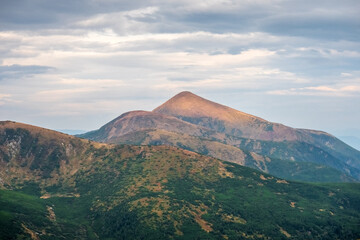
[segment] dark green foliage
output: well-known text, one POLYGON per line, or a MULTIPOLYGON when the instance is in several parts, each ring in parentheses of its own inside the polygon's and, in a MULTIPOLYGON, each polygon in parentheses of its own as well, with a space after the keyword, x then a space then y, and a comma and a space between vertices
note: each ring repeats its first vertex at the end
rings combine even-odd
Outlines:
POLYGON ((39 201, 38 197, 28 195, 23 193, 12 191, 0 190, 0 239, 15 239, 19 236, 25 236, 22 228, 21 223, 30 223, 29 225, 46 227, 51 225, 49 221, 46 217, 46 207, 43 202, 39 201))
POLYGON ((341 172, 340 171, 330 167, 309 162, 298 162, 282 160, 272 158, 272 164, 268 164, 268 171, 272 173, 273 175, 277 176, 281 176, 286 179, 307 182, 355 182, 356 180, 341 172))
MULTIPOLYGON (((264 181, 260 177, 261 173, 229 163, 226 169, 242 179, 216 177, 216 168, 212 167, 203 169, 199 173, 191 174, 192 164, 200 160, 193 159, 185 164, 188 170, 179 178, 174 168, 170 168, 166 175, 168 180, 166 187, 168 194, 156 193, 143 188, 134 196, 108 210, 95 211, 92 216, 94 229, 102 238, 117 239, 125 239, 132 235, 134 239, 166 239, 172 236, 178 239, 218 239, 225 235, 232 239, 237 239, 239 235, 244 234, 251 236, 265 236, 277 239, 286 239, 280 228, 296 238, 319 239, 351 239, 360 235, 360 231, 356 228, 360 223, 359 216, 360 186, 356 184, 320 185, 313 185, 301 183, 286 183, 263 173, 264 181), (184 235, 174 235, 175 230, 171 221, 162 221, 148 225, 144 221, 154 218, 152 211, 157 204, 134 208, 131 212, 128 203, 139 199, 152 197, 171 200, 170 217, 180 220, 182 224, 179 229, 184 235), (207 207, 207 213, 201 218, 211 224, 213 231, 206 233, 187 211, 185 215, 183 209, 192 206, 200 207, 201 203, 207 207), (223 221, 222 215, 239 216, 246 221, 246 225, 223 221), (209 176, 215 177, 214 181, 206 180, 209 176), (291 207, 291 202, 295 202, 295 207, 291 207), (334 191, 334 196, 328 197, 334 191)), ((98 172, 87 177, 79 173, 78 189, 87 189, 93 198, 108 202, 117 197, 113 195, 115 189, 126 189, 134 183, 132 179, 154 176, 159 173, 154 164, 153 172, 146 172, 143 166, 150 163, 139 157, 125 160, 114 160, 111 164, 105 160, 102 164, 110 164, 115 171, 126 162, 127 167, 117 176, 105 172, 106 166, 97 166, 98 172)), ((162 163, 164 159, 151 158, 146 160, 162 163)))

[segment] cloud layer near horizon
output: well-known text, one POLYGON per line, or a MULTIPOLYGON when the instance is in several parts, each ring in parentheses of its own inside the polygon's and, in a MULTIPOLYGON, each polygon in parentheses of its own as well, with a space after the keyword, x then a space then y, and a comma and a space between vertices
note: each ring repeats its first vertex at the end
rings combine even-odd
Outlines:
POLYGON ((257 0, 248 1, 214 0, 194 2, 186 0, 176 1, 105 1, 93 0, 63 1, 24 0, 20 1, 1 1, 0 18, 0 120, 11 119, 57 129, 93 129, 126 111, 138 109, 150 110, 180 91, 187 90, 246 112, 296 127, 318 128, 325 130, 348 128, 356 128, 360 117, 360 83, 360 32, 359 1, 307 1, 257 0))

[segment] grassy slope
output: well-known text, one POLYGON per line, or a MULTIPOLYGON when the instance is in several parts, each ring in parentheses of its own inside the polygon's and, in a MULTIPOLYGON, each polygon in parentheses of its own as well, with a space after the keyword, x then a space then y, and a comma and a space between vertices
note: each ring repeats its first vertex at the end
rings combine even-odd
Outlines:
MULTIPOLYGON (((360 221, 360 184, 335 184, 319 185, 289 182, 240 166, 173 147, 159 146, 117 146, 101 145, 61 135, 48 136, 45 142, 39 131, 19 129, 12 135, 7 135, 2 147, 2 154, 0 160, 4 161, 11 139, 22 139, 17 150, 25 153, 11 156, 3 166, 13 178, 8 187, 19 188, 18 192, 4 190, 0 191, 0 217, 3 226, 12 226, 13 237, 29 236, 21 224, 34 233, 41 239, 61 238, 66 239, 80 238, 107 239, 217 239, 221 238, 238 239, 240 235, 245 238, 266 239, 304 238, 309 239, 355 239, 360 237, 359 227, 360 221), (19 165, 20 161, 29 162, 37 153, 39 141, 44 155, 38 168, 31 169, 30 165, 19 165), (56 217, 56 223, 51 218, 47 205, 52 207, 56 217), (14 178, 19 169, 28 176, 18 179, 14 178), (53 158, 52 152, 63 153, 60 158, 53 158), (31 147, 22 143, 34 143, 31 147), (52 160, 60 164, 51 165, 52 160), (71 152, 68 143, 72 143, 71 152), (41 195, 47 199, 40 199, 41 195)), ((7 234, 7 229, 2 228, 1 234, 7 234)))
POLYGON ((25 193, 21 190, 14 191, 6 190, 0 190, 0 239, 76 239, 98 239, 90 227, 90 223, 86 217, 89 211, 88 206, 84 206, 84 201, 74 198, 60 198, 56 197, 49 199, 41 199, 39 196, 27 191, 25 193), (55 218, 50 216, 55 209, 55 218))
MULTIPOLYGON (((313 185, 283 181, 237 165, 223 162, 169 147, 144 147, 135 152, 134 157, 118 161, 109 154, 107 160, 97 166, 97 175, 82 173, 78 179, 79 189, 86 189, 90 184, 91 188, 85 191, 82 196, 97 197, 94 219, 97 225, 108 227, 100 235, 107 238, 115 235, 118 239, 125 234, 135 233, 139 237, 167 238, 171 236, 178 238, 218 238, 223 237, 236 238, 240 235, 262 238, 286 238, 285 231, 295 238, 321 238, 325 239, 340 238, 344 239, 358 236, 360 185, 313 185), (113 216, 125 215, 124 219, 114 223, 113 216), (124 221, 131 228, 124 228, 124 221), (109 183, 105 187, 103 182, 109 183)), ((119 156, 121 147, 112 150, 119 156)))
MULTIPOLYGON (((13 232, 20 231, 22 222, 31 230, 39 233, 45 229, 47 234, 39 235, 42 240, 53 237, 72 239, 75 233, 79 238, 122 239, 167 239, 171 237, 178 239, 216 239, 223 238, 236 239, 240 236, 259 239, 275 238, 284 239, 291 235, 295 239, 303 238, 312 239, 353 239, 360 236, 359 228, 360 220, 360 188, 359 184, 316 185, 284 181, 244 167, 170 147, 139 147, 117 146, 112 149, 95 149, 93 153, 99 157, 90 165, 86 165, 71 177, 75 183, 71 190, 75 190, 81 197, 51 197, 47 199, 41 199, 21 193, 10 191, 1 191, 1 213, 6 212, 16 219, 13 232), (56 215, 56 224, 50 222, 47 217, 45 206, 52 206, 56 215)), ((64 193, 71 187, 62 183, 47 189, 48 196, 56 196, 58 192, 64 193)))

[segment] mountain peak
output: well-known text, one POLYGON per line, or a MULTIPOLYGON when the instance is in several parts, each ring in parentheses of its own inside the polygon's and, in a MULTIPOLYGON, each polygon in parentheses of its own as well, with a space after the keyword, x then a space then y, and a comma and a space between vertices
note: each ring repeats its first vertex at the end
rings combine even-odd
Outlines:
MULTIPOLYGON (((202 98, 199 96, 189 91, 184 91, 177 94, 162 105, 159 107, 157 108, 159 108, 162 106, 168 105, 172 105, 174 108, 174 105, 190 104, 195 104, 196 102, 205 100, 207 99, 202 98)), ((155 108, 154 112, 157 112, 155 108)))
POLYGON ((296 130, 282 125, 280 124, 272 123, 263 119, 237 110, 208 100, 187 91, 178 94, 173 97, 160 106, 153 110, 153 112, 173 116, 182 120, 208 128, 220 132, 247 138, 267 140, 296 140, 296 130))
POLYGON ((191 92, 187 91, 184 91, 179 93, 170 99, 160 106, 154 109, 153 112, 161 113, 167 115, 189 117, 209 117, 227 121, 231 122, 235 120, 239 120, 239 116, 243 120, 247 121, 256 119, 266 121, 259 118, 251 115, 231 108, 211 101, 203 98, 191 92))
POLYGON ((193 95, 197 96, 197 95, 189 91, 183 91, 181 92, 174 96, 174 97, 179 96, 188 96, 186 95, 190 96, 193 95))

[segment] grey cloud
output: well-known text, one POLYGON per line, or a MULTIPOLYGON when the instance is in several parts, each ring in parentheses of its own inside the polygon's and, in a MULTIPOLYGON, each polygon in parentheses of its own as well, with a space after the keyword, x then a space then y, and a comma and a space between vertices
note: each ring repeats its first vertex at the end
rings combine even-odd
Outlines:
POLYGON ((180 7, 176 8, 172 8, 168 5, 162 8, 162 11, 158 14, 162 14, 164 21, 159 24, 159 31, 177 31, 171 28, 169 24, 164 24, 164 22, 177 23, 181 23, 183 28, 179 27, 178 30, 183 31, 207 31, 217 33, 221 33, 232 32, 241 33, 250 31, 254 32, 259 31, 288 36, 302 36, 310 38, 316 38, 325 39, 327 38, 357 40, 360 32, 360 18, 356 9, 360 9, 359 1, 355 0, 351 1, 273 1, 272 6, 255 0, 254 3, 235 4, 234 8, 220 9, 222 8, 216 5, 207 9, 191 8, 191 5, 185 10, 180 7))
POLYGON ((102 1, 98 0, 90 1, 82 0, 64 1, 27 0, 11 1, 2 0, 0 11, 0 28, 5 30, 18 29, 26 30, 31 29, 80 29, 84 28, 93 29, 111 28, 123 34, 136 28, 136 22, 145 24, 146 26, 137 30, 144 32, 168 32, 172 33, 179 32, 206 31, 216 33, 234 32, 238 33, 249 32, 267 32, 272 34, 288 36, 302 36, 310 38, 330 39, 347 39, 355 42, 360 34, 360 17, 356 9, 360 9, 360 2, 356 0, 337 1, 333 0, 307 1, 226 1, 227 4, 214 4, 201 8, 195 3, 184 1, 116 1, 112 0, 102 1), (156 6, 160 9, 155 14, 140 16, 128 16, 124 19, 118 19, 87 27, 81 27, 75 23, 89 19, 101 14, 125 13, 127 11, 156 6), (133 23, 130 28, 124 30, 121 26, 126 20, 133 23))
POLYGON ((313 38, 324 38, 328 40, 333 39, 333 40, 346 39, 353 41, 358 40, 360 33, 360 18, 355 16, 349 16, 345 14, 340 15, 335 18, 331 15, 319 16, 314 13, 312 14, 289 14, 277 16, 273 16, 263 20, 261 30, 275 34, 294 36, 303 36, 313 38))
POLYGON ((120 1, 108 0, 96 0, 92 1, 82 0, 66 0, 62 1, 50 0, 51 1, 43 0, 21 0, 13 1, 1 0, 0 17, 0 28, 4 30, 15 29, 20 29, 24 30, 36 28, 36 29, 43 28, 47 29, 69 27, 76 21, 96 14, 130 10, 135 9, 144 5, 147 1, 128 1, 124 0, 120 1))
POLYGON ((31 76, 36 74, 40 74, 56 69, 52 67, 45 66, 27 65, 29 66, 18 65, 14 65, 4 66, 0 66, 0 80, 9 79, 14 79, 21 78, 27 76, 31 76))

